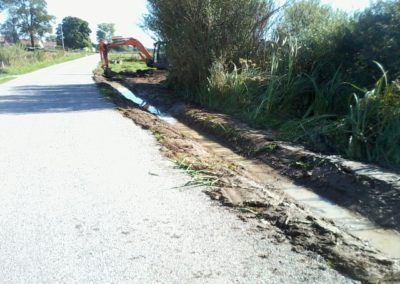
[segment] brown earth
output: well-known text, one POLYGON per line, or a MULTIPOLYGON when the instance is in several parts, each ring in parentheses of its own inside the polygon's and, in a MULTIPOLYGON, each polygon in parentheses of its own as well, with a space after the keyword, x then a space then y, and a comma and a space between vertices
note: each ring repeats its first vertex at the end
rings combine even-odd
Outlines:
MULTIPOLYGON (((365 283, 400 283, 400 270, 397 262, 388 258, 359 239, 341 230, 331 221, 315 217, 307 210, 275 189, 273 185, 267 187, 256 182, 246 169, 220 155, 211 152, 201 143, 192 138, 191 131, 185 124, 193 125, 216 135, 226 143, 234 147, 236 151, 249 156, 255 156, 282 174, 292 178, 295 182, 304 183, 316 189, 321 183, 329 185, 329 180, 337 178, 330 173, 340 172, 340 178, 343 174, 342 169, 334 167, 323 159, 311 158, 300 151, 290 151, 274 140, 275 136, 273 132, 252 130, 245 125, 226 116, 209 113, 203 110, 195 109, 181 103, 173 96, 173 92, 165 88, 161 83, 164 78, 164 73, 157 72, 152 76, 132 79, 125 81, 135 92, 145 96, 152 104, 159 105, 178 115, 184 124, 170 125, 151 114, 138 108, 130 101, 124 98, 114 91, 108 91, 109 99, 115 103, 121 113, 143 128, 151 131, 162 146, 161 151, 168 157, 175 161, 177 165, 193 176, 193 184, 209 185, 206 194, 225 205, 233 207, 242 219, 255 218, 260 220, 258 227, 278 241, 290 241, 295 251, 311 251, 322 255, 337 269, 365 283)), ((109 86, 103 77, 95 76, 95 80, 103 86, 109 86)), ((357 185, 363 182, 354 181, 354 177, 349 174, 349 180, 357 185)))

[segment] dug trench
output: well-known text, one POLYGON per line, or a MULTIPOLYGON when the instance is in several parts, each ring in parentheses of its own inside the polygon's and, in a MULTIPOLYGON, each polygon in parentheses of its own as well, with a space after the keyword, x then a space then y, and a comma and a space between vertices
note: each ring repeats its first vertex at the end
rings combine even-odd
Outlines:
POLYGON ((97 75, 93 76, 105 94, 116 106, 119 112, 143 128, 151 131, 160 144, 162 153, 176 162, 177 166, 193 176, 193 184, 207 185, 205 193, 222 204, 231 207, 242 220, 258 219, 257 229, 262 230, 278 242, 291 242, 294 251, 304 252, 310 251, 321 255, 338 270, 364 283, 400 283, 400 268, 398 259, 389 256, 353 234, 340 227, 332 220, 315 215, 306 207, 289 196, 282 188, 298 185, 304 186, 334 201, 339 205, 361 213, 376 223, 395 229, 399 229, 399 210, 393 203, 399 202, 398 180, 388 172, 371 175, 376 168, 363 167, 356 163, 350 163, 337 157, 327 157, 310 152, 300 147, 277 141, 273 132, 255 130, 225 115, 212 113, 181 103, 174 95, 173 91, 166 89, 161 83, 164 78, 163 73, 156 72, 151 75, 146 75, 123 79, 122 83, 148 102, 169 112, 178 120, 173 125, 146 111, 123 96, 116 90, 119 84, 97 75), (381 198, 381 190, 385 193, 381 198), (373 199, 379 195, 378 201, 373 199))

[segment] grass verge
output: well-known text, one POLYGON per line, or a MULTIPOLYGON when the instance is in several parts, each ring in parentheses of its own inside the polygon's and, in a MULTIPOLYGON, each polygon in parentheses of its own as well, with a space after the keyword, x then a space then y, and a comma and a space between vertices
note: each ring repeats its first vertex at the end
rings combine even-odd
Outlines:
POLYGON ((74 60, 88 55, 88 52, 75 52, 53 51, 45 51, 41 50, 32 52, 26 51, 21 47, 17 46, 0 48, 0 62, 2 66, 0 69, 0 83, 4 83, 15 78, 16 75, 20 75, 35 71, 52 65, 74 60))
POLYGON ((109 56, 110 61, 110 65, 109 66, 112 70, 113 71, 117 73, 126 72, 136 72, 139 70, 147 70, 152 69, 147 66, 145 62, 141 61, 137 54, 131 53, 111 53, 109 56))

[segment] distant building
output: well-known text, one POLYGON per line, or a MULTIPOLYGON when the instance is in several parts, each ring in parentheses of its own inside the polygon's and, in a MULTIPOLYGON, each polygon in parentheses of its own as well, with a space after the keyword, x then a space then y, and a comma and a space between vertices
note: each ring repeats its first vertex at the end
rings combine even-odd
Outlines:
MULTIPOLYGON (((20 44, 27 47, 31 47, 31 40, 29 39, 21 39, 20 42, 20 44)), ((34 46, 38 48, 44 48, 44 44, 43 44, 42 40, 35 39, 34 42, 34 46)))

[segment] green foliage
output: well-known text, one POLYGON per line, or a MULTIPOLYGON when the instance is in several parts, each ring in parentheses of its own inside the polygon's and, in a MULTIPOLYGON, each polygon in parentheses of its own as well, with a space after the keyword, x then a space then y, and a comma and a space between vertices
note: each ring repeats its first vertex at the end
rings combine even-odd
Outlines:
POLYGON ((371 79, 378 80, 381 75, 379 70, 375 66, 374 61, 380 62, 387 70, 389 80, 394 80, 400 76, 400 2, 395 0, 388 0, 386 1, 378 1, 371 7, 356 16, 352 24, 352 29, 348 31, 342 42, 340 42, 335 54, 342 54, 342 61, 344 69, 349 75, 352 81, 360 85, 366 85, 370 83, 371 79))
POLYGON ((322 65, 325 71, 319 70, 319 76, 327 78, 339 68, 340 64, 335 51, 337 45, 345 35, 350 26, 350 21, 348 16, 343 12, 334 10, 329 6, 325 5, 321 5, 319 0, 303 0, 301 1, 295 1, 294 4, 285 9, 283 17, 279 23, 276 31, 275 36, 281 39, 292 37, 296 39, 299 50, 295 71, 299 73, 310 73, 316 68, 322 65))
POLYGON ((31 42, 31 46, 34 47, 34 40, 43 37, 43 35, 52 31, 51 23, 54 19, 54 16, 49 15, 47 11, 47 4, 45 0, 13 0, 15 1, 4 0, 2 3, 4 8, 6 8, 8 16, 5 23, 1 27, 2 32, 6 35, 7 39, 14 43, 18 41, 19 37, 28 36, 31 42))
POLYGON ((205 83, 213 62, 218 59, 227 63, 232 61, 237 64, 240 57, 247 57, 265 33, 273 12, 273 1, 267 0, 219 0, 203 1, 181 0, 149 0, 149 13, 145 19, 145 25, 164 41, 169 43, 168 54, 169 60, 172 65, 171 76, 176 85, 185 88, 195 88, 205 83))
POLYGON ((393 80, 400 76, 400 2, 393 0, 377 1, 369 8, 351 18, 343 12, 335 11, 329 6, 321 5, 319 0, 302 0, 296 1, 286 9, 275 34, 279 38, 296 37, 299 47, 298 60, 296 66, 296 73, 311 73, 318 67, 318 79, 327 80, 340 68, 345 76, 345 80, 361 85, 366 85, 380 77, 379 70, 374 66, 373 61, 379 61, 388 71, 389 80, 393 80))
POLYGON ((8 66, 12 66, 19 65, 23 64, 27 57, 29 53, 24 50, 22 46, 15 45, 10 47, 4 48, 0 48, 0 62, 4 62, 3 63, 6 67, 8 66))
POLYGON ((115 24, 111 23, 102 23, 97 25, 96 37, 98 41, 101 39, 103 39, 108 42, 111 42, 113 35, 114 37, 115 31, 115 24))
POLYGON ((0 30, 4 37, 7 42, 15 44, 19 41, 19 34, 18 21, 19 23, 18 17, 14 14, 12 14, 16 16, 9 16, 4 23, 0 26, 0 30))
POLYGON ((4 63, 4 67, 0 69, 0 81, 8 80, 10 76, 22 74, 29 72, 54 64, 64 62, 70 60, 76 59, 85 55, 84 53, 70 53, 62 51, 47 51, 41 50, 31 51, 27 51, 21 46, 16 45, 9 47, 0 47, 0 62, 4 63))
POLYGON ((136 72, 139 70, 146 70, 151 69, 140 59, 139 55, 130 53, 126 54, 127 53, 111 53, 109 54, 110 66, 109 66, 113 71, 114 72, 118 73, 123 72, 136 72))
POLYGON ((351 16, 320 4, 319 0, 306 0, 292 1, 281 13, 281 18, 271 31, 266 23, 260 24, 259 19, 270 20, 273 9, 270 1, 219 1, 159 0, 150 2, 151 12, 146 21, 148 27, 170 43, 169 55, 174 68, 171 72, 172 84, 177 88, 186 88, 183 93, 186 98, 204 106, 235 115, 256 126, 277 128, 284 139, 303 143, 314 150, 345 155, 355 159, 400 165, 400 2, 394 0, 378 1, 361 13, 351 16), (260 14, 251 9, 259 5, 260 14), (248 15, 256 15, 255 20, 247 19, 248 15), (364 86, 354 93, 354 86, 364 86), (234 9, 221 9, 225 5, 234 9), (258 31, 251 34, 252 27, 258 31))
POLYGON ((388 83, 386 73, 377 81, 374 88, 366 92, 360 96, 354 94, 349 113, 346 118, 347 125, 350 133, 348 152, 349 156, 359 159, 366 158, 370 161, 391 161, 400 164, 400 82, 388 83))
POLYGON ((19 6, 17 10, 17 14, 20 19, 20 32, 24 35, 28 35, 31 41, 32 48, 34 46, 34 39, 38 37, 43 37, 45 33, 52 32, 51 22, 55 18, 47 13, 47 4, 45 0, 18 0, 15 2, 19 2, 19 6))
POLYGON ((87 47, 91 47, 90 35, 91 31, 88 22, 76 17, 65 17, 62 22, 57 28, 57 43, 61 46, 62 36, 64 39, 64 45, 66 48, 77 49, 81 49, 87 47))

